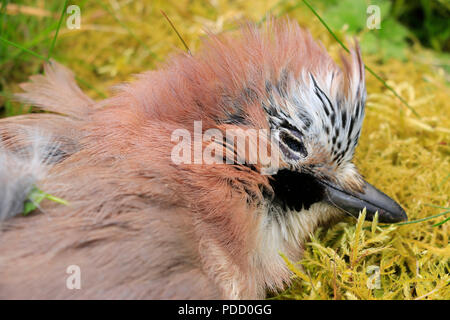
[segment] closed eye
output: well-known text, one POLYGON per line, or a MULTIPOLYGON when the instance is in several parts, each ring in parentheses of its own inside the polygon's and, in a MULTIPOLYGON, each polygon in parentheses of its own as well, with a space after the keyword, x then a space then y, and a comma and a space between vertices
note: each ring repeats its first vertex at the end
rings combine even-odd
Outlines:
POLYGON ((304 158, 308 155, 307 151, 303 143, 297 138, 288 133, 284 131, 280 133, 280 139, 282 142, 284 144, 291 150, 302 155, 304 158))

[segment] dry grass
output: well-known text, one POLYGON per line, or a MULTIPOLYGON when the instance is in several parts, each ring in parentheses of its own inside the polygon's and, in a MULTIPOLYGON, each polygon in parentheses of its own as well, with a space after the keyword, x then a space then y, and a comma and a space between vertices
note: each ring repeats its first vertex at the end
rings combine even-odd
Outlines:
MULTIPOLYGON (((416 43, 408 54, 408 62, 390 60, 380 64, 377 55, 364 55, 365 62, 389 83, 422 116, 418 119, 374 77, 367 74, 368 102, 363 130, 356 156, 356 163, 367 180, 389 194, 405 208, 410 220, 421 219, 444 211, 449 207, 450 181, 450 120, 449 87, 445 82, 443 70, 430 66, 434 57, 416 43)), ((285 1, 277 5, 277 1, 236 1, 214 0, 141 1, 111 0, 107 1, 92 1, 82 7, 82 24, 80 30, 61 29, 55 51, 55 58, 74 70, 81 80, 81 85, 94 97, 99 98, 110 86, 129 79, 132 74, 154 68, 170 54, 183 48, 182 44, 161 14, 160 8, 167 13, 193 52, 198 49, 205 27, 215 32, 222 32, 233 28, 237 19, 245 18, 258 22, 272 8, 274 14, 289 11, 288 15, 310 30, 329 50, 333 57, 337 57, 340 47, 309 10, 298 1, 285 1), (299 5, 294 11, 288 9, 299 5)), ((398 226, 383 226, 352 220, 338 225, 327 231, 319 230, 308 245, 303 262, 289 262, 296 275, 295 284, 288 290, 275 298, 302 299, 450 299, 449 273, 450 251, 449 245, 450 223, 432 226, 448 216, 443 216, 429 221, 398 226), (375 279, 374 267, 380 268, 379 288, 370 289, 369 281, 375 279)), ((17 92, 17 82, 7 83, 8 91, 17 92)))

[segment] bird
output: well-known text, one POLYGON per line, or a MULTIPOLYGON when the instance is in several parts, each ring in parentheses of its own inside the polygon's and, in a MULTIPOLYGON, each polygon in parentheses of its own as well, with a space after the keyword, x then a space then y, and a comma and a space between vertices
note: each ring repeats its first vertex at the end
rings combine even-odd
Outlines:
POLYGON ((132 81, 115 86, 110 97, 95 102, 77 86, 73 71, 52 60, 44 65, 44 74, 32 76, 15 96, 20 101, 45 111, 0 119, 0 299, 264 299, 269 292, 278 292, 291 284, 292 274, 280 253, 292 261, 301 261, 307 240, 318 227, 327 228, 349 216, 357 217, 365 207, 367 221, 378 215, 378 222, 391 223, 407 220, 406 212, 398 203, 364 179, 352 161, 362 128, 366 100, 365 71, 360 48, 356 39, 348 53, 342 52, 340 65, 332 59, 324 46, 294 20, 273 18, 261 25, 249 22, 242 25, 238 32, 221 34, 208 33, 196 54, 178 52, 156 69, 138 74, 132 81), (270 156, 270 164, 259 155, 251 159, 250 147, 239 147, 224 138, 229 130, 240 136, 257 131, 270 156), (22 214, 28 195, 35 187, 68 202, 63 204, 45 199, 29 215, 22 214), (70 265, 79 268, 80 286, 74 289, 67 285, 70 265), (209 145, 212 161, 203 159, 209 145), (214 139, 206 134, 213 130, 214 139))

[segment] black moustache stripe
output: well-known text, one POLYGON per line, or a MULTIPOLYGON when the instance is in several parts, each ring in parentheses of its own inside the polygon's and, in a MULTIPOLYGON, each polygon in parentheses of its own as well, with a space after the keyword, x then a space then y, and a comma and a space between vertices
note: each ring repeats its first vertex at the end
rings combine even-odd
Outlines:
POLYGON ((308 210, 312 204, 323 200, 325 194, 323 185, 319 184, 315 177, 309 174, 305 173, 296 172, 288 170, 280 170, 277 174, 272 176, 270 180, 270 184, 274 192, 271 199, 272 203, 280 206, 285 210, 288 208, 292 210, 300 211, 302 209, 308 210))

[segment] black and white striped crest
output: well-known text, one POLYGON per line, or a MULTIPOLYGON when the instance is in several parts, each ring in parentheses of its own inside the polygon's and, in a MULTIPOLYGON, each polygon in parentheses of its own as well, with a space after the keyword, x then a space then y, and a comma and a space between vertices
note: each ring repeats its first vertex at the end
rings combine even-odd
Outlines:
POLYGON ((291 151, 292 139, 298 140, 296 150, 303 149, 302 155, 295 158, 301 162, 319 164, 319 159, 323 160, 323 154, 326 153, 326 162, 337 170, 352 167, 351 162, 361 131, 366 97, 364 68, 358 44, 351 52, 351 61, 344 57, 342 59, 344 67, 342 71, 334 62, 325 61, 323 65, 316 66, 303 70, 298 78, 290 74, 284 75, 285 85, 266 86, 266 91, 269 97, 267 103, 263 105, 272 128, 282 131, 290 131, 291 138, 285 141, 280 137, 280 141, 282 152, 284 144, 291 151))

